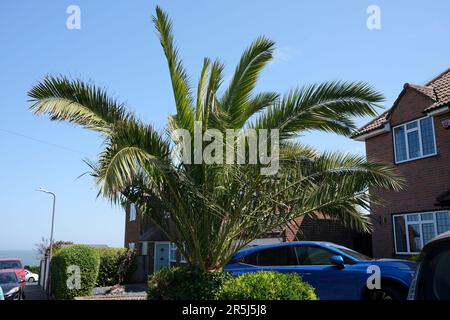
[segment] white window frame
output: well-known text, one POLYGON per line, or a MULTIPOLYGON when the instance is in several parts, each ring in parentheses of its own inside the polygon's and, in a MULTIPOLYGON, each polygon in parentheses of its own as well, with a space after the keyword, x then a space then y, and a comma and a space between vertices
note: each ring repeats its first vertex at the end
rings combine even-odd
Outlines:
POLYGON ((433 223, 435 235, 438 236, 436 213, 446 212, 450 214, 450 210, 440 210, 436 211, 420 212, 401 214, 396 214, 392 216, 392 226, 394 237, 394 241, 395 253, 399 255, 408 255, 417 254, 421 251, 414 252, 416 251, 410 251, 410 242, 408 230, 409 225, 419 225, 419 230, 421 242, 421 248, 425 245, 424 241, 422 228, 422 224, 433 223), (404 252, 398 251, 397 246, 397 242, 395 226, 395 217, 403 217, 405 224, 406 243, 408 251, 404 252), (433 220, 423 220, 422 222, 421 214, 433 214, 433 220), (419 219, 418 221, 408 221, 406 217, 411 215, 418 215, 419 219))
POLYGON ((393 143, 394 147, 394 155, 395 163, 398 164, 415 160, 429 157, 437 155, 437 149, 435 129, 434 122, 434 118, 431 116, 425 116, 393 127, 392 134, 393 143), (422 137, 421 130, 420 121, 427 118, 431 118, 432 130, 433 135, 433 139, 435 150, 433 154, 423 155, 422 137), (404 127, 404 135, 407 159, 399 161, 398 162, 397 157, 395 135, 395 129, 400 127, 404 127), (420 155, 419 157, 411 158, 409 157, 409 153, 408 132, 418 131, 419 141, 420 155), (407 129, 407 125, 416 122, 417 122, 417 128, 407 129))
POLYGON ((173 242, 170 243, 169 260, 171 262, 177 262, 177 253, 178 249, 175 243, 173 242), (174 252, 175 259, 173 259, 172 254, 174 252))
POLYGON ((135 221, 137 217, 137 212, 136 205, 134 203, 130 203, 129 212, 129 222, 135 221))
POLYGON ((130 242, 129 244, 128 242, 128 248, 131 250, 135 250, 136 248, 136 246, 134 242, 130 242))

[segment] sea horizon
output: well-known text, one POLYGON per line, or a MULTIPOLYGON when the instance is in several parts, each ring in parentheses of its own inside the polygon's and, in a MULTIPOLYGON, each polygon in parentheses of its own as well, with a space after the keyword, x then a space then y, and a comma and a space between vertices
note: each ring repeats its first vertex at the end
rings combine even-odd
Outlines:
POLYGON ((28 250, 24 249, 14 250, 7 249, 9 250, 0 250, 0 259, 9 258, 17 258, 21 259, 25 267, 26 266, 39 266, 40 262, 39 258, 38 257, 38 251, 34 249, 28 250))

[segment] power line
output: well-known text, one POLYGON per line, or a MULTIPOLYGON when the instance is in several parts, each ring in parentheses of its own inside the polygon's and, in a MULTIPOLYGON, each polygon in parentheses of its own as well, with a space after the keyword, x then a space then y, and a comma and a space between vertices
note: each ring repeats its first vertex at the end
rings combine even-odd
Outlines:
POLYGON ((92 156, 84 152, 74 149, 57 144, 43 140, 39 139, 16 132, 9 130, 1 128, 0 127, 0 131, 13 135, 27 139, 36 142, 50 146, 61 149, 67 151, 79 154, 90 157, 92 156))

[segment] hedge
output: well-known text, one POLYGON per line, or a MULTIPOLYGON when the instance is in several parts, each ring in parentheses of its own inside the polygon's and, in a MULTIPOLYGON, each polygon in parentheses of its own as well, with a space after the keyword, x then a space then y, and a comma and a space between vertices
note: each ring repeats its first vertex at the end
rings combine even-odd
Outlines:
POLYGON ((102 287, 111 286, 122 283, 129 278, 136 268, 136 261, 134 251, 123 248, 112 248, 102 247, 96 249, 100 257, 100 263, 98 276, 96 286, 102 287))
POLYGON ((56 299, 73 299, 74 297, 81 296, 91 295, 96 283, 99 270, 100 260, 99 254, 94 248, 84 245, 74 245, 72 246, 59 249, 52 259, 51 268, 51 277, 52 293, 56 299), (78 283, 74 279, 75 273, 68 268, 72 266, 75 266, 79 268, 80 274, 79 288, 74 288, 70 286, 78 283))
POLYGON ((285 274, 269 271, 261 271, 253 273, 247 273, 225 282, 218 293, 217 298, 221 300, 318 300, 314 292, 314 288, 307 283, 303 282, 298 274, 293 273, 285 274))
POLYGON ((172 267, 168 268, 164 268, 150 276, 148 283, 148 300, 210 300, 215 299, 221 287, 225 281, 231 279, 231 275, 225 272, 207 272, 196 268, 188 267, 172 267))

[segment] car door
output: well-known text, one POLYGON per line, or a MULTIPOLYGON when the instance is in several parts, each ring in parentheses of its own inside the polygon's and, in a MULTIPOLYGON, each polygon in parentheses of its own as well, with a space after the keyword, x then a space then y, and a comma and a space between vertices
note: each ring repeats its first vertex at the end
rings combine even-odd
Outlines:
POLYGON ((303 279, 314 287, 319 298, 323 300, 346 300, 359 299, 361 294, 359 285, 363 271, 347 262, 350 262, 344 258, 344 268, 331 264, 330 258, 338 254, 321 246, 307 245, 297 245, 295 248, 295 253, 299 262, 297 269, 299 274, 301 274, 303 279))

